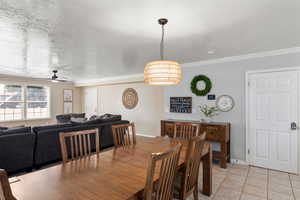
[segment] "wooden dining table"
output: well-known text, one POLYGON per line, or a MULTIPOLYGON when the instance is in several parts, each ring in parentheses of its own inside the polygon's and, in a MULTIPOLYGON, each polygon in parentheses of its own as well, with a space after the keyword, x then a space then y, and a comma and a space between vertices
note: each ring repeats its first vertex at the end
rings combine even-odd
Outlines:
MULTIPOLYGON (((121 200, 132 199, 142 192, 146 182, 148 163, 151 153, 167 151, 175 145, 179 143, 183 144, 178 167, 182 167, 184 163, 187 146, 187 141, 162 137, 153 138, 137 136, 137 144, 131 146, 114 148, 89 157, 84 159, 75 160, 64 164, 60 164, 17 177, 20 180, 11 184, 12 190, 15 197, 19 200, 112 200, 121 200)), ((209 196, 212 191, 212 152, 210 144, 205 144, 202 155, 203 179, 203 193, 209 196)))

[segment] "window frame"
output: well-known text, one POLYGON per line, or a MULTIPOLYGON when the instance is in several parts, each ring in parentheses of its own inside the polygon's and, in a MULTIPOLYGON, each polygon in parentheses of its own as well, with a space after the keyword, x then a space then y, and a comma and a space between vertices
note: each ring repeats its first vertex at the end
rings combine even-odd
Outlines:
POLYGON ((40 120, 51 119, 51 87, 47 85, 40 84, 20 83, 7 81, 3 82, 1 80, 0 84, 9 85, 14 85, 21 86, 22 90, 22 95, 23 101, 20 102, 25 105, 23 105, 22 114, 22 119, 12 120, 0 120, 0 123, 13 122, 31 121, 40 120), (48 106, 48 110, 47 117, 33 118, 27 118, 27 108, 28 104, 27 95, 27 87, 30 86, 43 87, 47 89, 48 96, 47 100, 48 106))

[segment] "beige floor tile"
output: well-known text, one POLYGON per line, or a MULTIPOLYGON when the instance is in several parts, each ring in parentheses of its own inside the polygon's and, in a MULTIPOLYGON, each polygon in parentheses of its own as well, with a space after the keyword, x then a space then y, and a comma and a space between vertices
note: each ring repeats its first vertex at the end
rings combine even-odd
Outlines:
POLYGON ((237 175, 228 173, 225 179, 229 179, 237 182, 244 183, 246 179, 246 177, 244 176, 237 175))
POLYGON ((274 184, 283 185, 289 187, 291 186, 291 183, 289 178, 279 178, 275 176, 276 177, 271 177, 273 176, 269 177, 269 184, 274 184))
POLYGON ((243 183, 241 183, 229 180, 230 179, 225 179, 223 183, 222 183, 220 187, 228 190, 233 190, 239 192, 241 192, 243 187, 243 183))
POLYGON ((220 188, 217 192, 214 198, 212 199, 217 200, 239 200, 241 193, 242 192, 238 192, 233 190, 229 190, 224 188, 220 188))
POLYGON ((246 184, 258 187, 262 187, 266 189, 267 189, 268 182, 267 179, 261 179, 253 177, 248 177, 246 181, 246 184))
POLYGON ((297 189, 293 188, 293 192, 297 200, 299 199, 300 200, 300 189, 297 189))
POLYGON ((268 199, 271 200, 294 200, 294 199, 293 195, 288 195, 280 193, 275 192, 271 192, 267 195, 269 195, 268 199))
POLYGON ((214 184, 218 184, 222 183, 225 179, 225 177, 213 177, 212 182, 214 184))
POLYGON ((257 196, 246 194, 242 194, 241 199, 239 200, 268 200, 266 198, 262 198, 257 196))
POLYGON ((226 176, 228 172, 223 171, 213 170, 212 172, 213 176, 226 176))
POLYGON ((263 198, 267 198, 267 189, 262 187, 257 186, 249 185, 246 184, 244 188, 243 189, 243 193, 246 194, 247 194, 260 197, 263 198))
POLYGON ((292 180, 291 181, 292 187, 296 189, 299 189, 300 191, 300 181, 292 180))
POLYGON ((268 174, 262 174, 251 171, 249 171, 248 176, 249 177, 253 177, 259 179, 263 179, 267 180, 268 178, 268 174))
POLYGON ((271 177, 285 179, 289 178, 289 174, 287 173, 273 170, 269 170, 269 177, 271 177))
POLYGON ((243 169, 231 168, 228 172, 228 174, 232 174, 240 176, 242 176, 246 177, 248 173, 248 169, 243 169))
POLYGON ((250 167, 249 172, 254 173, 267 175, 268 174, 268 170, 264 168, 254 167, 250 167))
POLYGON ((292 189, 290 185, 289 187, 287 186, 276 184, 269 183, 269 191, 271 192, 275 192, 287 195, 292 195, 292 189))
POLYGON ((300 176, 298 175, 293 174, 289 174, 291 180, 300 181, 300 176))
POLYGON ((231 168, 242 169, 247 169, 250 167, 247 165, 242 165, 236 164, 232 164, 228 166, 231 168))

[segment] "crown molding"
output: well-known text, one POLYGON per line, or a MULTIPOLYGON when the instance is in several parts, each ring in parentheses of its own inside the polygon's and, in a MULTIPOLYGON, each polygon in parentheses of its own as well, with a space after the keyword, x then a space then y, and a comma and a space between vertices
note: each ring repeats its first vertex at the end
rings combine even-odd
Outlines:
POLYGON ((75 81, 74 85, 77 87, 85 87, 92 86, 111 85, 121 84, 132 83, 137 83, 144 82, 144 75, 142 74, 131 74, 133 75, 116 76, 104 78, 98 79, 89 80, 79 81, 75 81))
POLYGON ((247 54, 236 56, 226 57, 222 58, 212 59, 194 62, 187 63, 183 63, 182 66, 185 67, 197 67, 206 65, 217 64, 221 63, 234 62, 251 59, 258 58, 259 58, 282 55, 294 53, 300 53, 300 47, 292 47, 294 48, 278 49, 280 50, 267 51, 255 53, 247 54))
MULTIPOLYGON (((191 67, 196 67, 214 64, 217 64, 230 62, 234 62, 251 59, 258 58, 268 57, 282 55, 296 53, 300 53, 300 47, 292 47, 294 48, 289 48, 270 51, 266 51, 262 52, 247 54, 236 56, 227 57, 207 60, 200 61, 187 63, 182 63, 182 67, 186 68, 191 67)), ((87 80, 79 81, 75 81, 75 86, 78 87, 96 86, 99 85, 114 85, 118 84, 135 83, 139 83, 144 81, 144 78, 142 73, 140 74, 136 74, 121 76, 115 76, 99 79, 87 80)))

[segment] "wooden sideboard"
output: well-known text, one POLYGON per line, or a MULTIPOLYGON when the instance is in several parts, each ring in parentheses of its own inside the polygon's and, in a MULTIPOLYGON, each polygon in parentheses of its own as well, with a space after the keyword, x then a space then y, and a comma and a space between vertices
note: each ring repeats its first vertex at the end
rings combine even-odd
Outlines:
POLYGON ((161 123, 161 136, 165 136, 168 135, 169 137, 173 137, 174 133, 174 126, 175 122, 182 122, 195 123, 200 125, 200 132, 206 132, 207 136, 206 135, 206 140, 210 142, 219 143, 220 145, 220 151, 214 151, 213 154, 213 159, 220 160, 220 165, 223 169, 227 167, 227 162, 230 162, 230 123, 217 123, 215 122, 209 123, 198 121, 175 120, 162 120, 161 123))

